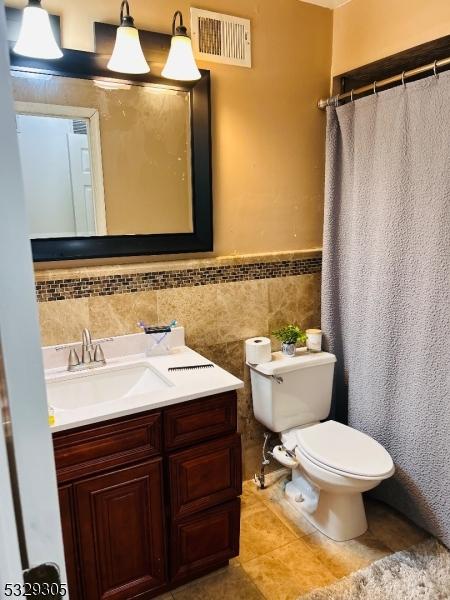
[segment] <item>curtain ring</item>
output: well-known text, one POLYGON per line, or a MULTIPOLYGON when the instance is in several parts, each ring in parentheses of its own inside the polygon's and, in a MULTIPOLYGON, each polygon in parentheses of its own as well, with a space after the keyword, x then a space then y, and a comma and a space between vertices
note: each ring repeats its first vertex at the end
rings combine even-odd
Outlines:
POLYGON ((353 104, 354 100, 354 90, 352 89, 350 93, 350 100, 353 104))
POLYGON ((405 77, 405 71, 403 71, 401 76, 401 80, 402 82, 403 88, 406 88, 405 77))
POLYGON ((377 88, 376 90, 377 81, 374 81, 373 84, 373 93, 376 95, 378 95, 377 88))
POLYGON ((335 98, 335 107, 337 108, 339 106, 340 94, 341 93, 338 93, 335 98))
POLYGON ((437 71, 437 62, 439 61, 435 60, 434 62, 433 69, 434 75, 436 79, 439 79, 439 75, 437 71))

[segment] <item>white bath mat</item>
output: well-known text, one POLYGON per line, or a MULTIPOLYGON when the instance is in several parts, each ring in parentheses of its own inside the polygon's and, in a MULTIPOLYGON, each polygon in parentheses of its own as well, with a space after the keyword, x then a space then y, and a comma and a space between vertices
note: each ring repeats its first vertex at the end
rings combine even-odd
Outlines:
POLYGON ((358 571, 330 586, 316 590, 306 595, 301 596, 298 600, 450 600, 450 552, 435 539, 431 539, 377 561, 368 567, 358 571))

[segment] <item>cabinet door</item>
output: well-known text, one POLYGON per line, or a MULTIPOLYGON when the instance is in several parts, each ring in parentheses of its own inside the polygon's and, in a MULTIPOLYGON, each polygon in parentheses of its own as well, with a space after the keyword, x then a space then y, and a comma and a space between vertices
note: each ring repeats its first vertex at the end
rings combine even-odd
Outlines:
POLYGON ((59 487, 59 499, 64 550, 68 585, 70 600, 78 600, 80 597, 79 593, 78 570, 78 563, 76 545, 76 536, 73 511, 73 490, 71 485, 64 485, 59 487))
POLYGON ((162 458, 85 480, 74 485, 80 540, 80 565, 84 591, 84 600, 130 600, 138 596, 142 600, 152 596, 150 592, 163 584, 165 580, 164 549, 164 519, 162 481, 162 458))
POLYGON ((172 518, 177 519, 232 499, 242 493, 241 456, 241 445, 239 433, 195 446, 189 449, 173 453, 169 457, 169 470, 172 518))
POLYGON ((180 521, 172 523, 171 540, 171 566, 172 582, 179 583, 192 578, 224 564, 231 558, 239 554, 240 512, 240 499, 238 498, 232 501, 194 515, 180 521))

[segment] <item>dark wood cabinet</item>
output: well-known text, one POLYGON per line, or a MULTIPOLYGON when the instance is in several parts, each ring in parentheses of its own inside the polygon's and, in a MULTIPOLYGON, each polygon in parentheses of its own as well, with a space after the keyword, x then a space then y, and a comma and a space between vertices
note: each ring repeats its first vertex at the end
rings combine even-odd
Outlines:
POLYGON ((83 427, 74 431, 70 430, 54 436, 54 450, 56 467, 59 481, 70 481, 97 472, 147 459, 161 453, 161 412, 155 412, 142 416, 117 420, 111 423, 104 423, 83 427))
POLYGON ((59 488, 59 499, 61 519, 62 532, 64 543, 64 548, 68 587, 70 598, 72 600, 80 600, 79 592, 79 581, 77 547, 74 515, 73 508, 73 485, 61 485, 59 488))
POLYGON ((53 434, 59 488, 61 516, 70 596, 72 600, 147 600, 191 579, 222 566, 239 551, 240 496, 242 488, 240 435, 236 433, 236 392, 218 395, 132 416, 53 434))
POLYGON ((172 582, 183 581, 202 574, 213 566, 222 564, 239 553, 239 537, 240 499, 238 498, 232 501, 194 515, 173 524, 171 535, 171 568, 172 582))
POLYGON ((169 458, 169 473, 171 508, 172 517, 176 519, 199 511, 224 502, 234 498, 242 493, 241 468, 241 450, 240 437, 237 433, 230 436, 195 446, 186 450, 173 453, 169 458))
POLYGON ((164 434, 165 450, 171 450, 188 446, 208 439, 235 432, 237 425, 237 411, 235 393, 226 393, 213 396, 206 399, 205 398, 167 408, 164 412, 164 434))
POLYGON ((127 600, 165 584, 165 530, 162 487, 162 458, 90 478, 74 485, 74 492, 79 520, 80 564, 85 600, 107 599, 116 600, 127 600))

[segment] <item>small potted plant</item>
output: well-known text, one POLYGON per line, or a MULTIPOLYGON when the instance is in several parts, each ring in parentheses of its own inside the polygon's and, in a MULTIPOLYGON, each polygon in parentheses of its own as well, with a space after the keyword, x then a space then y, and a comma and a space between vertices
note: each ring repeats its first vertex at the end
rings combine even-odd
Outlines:
POLYGON ((284 355, 290 357, 294 357, 296 350, 296 344, 299 342, 303 344, 306 342, 306 335, 305 331, 301 330, 298 326, 293 324, 289 324, 274 331, 273 335, 281 341, 281 350, 284 355))

